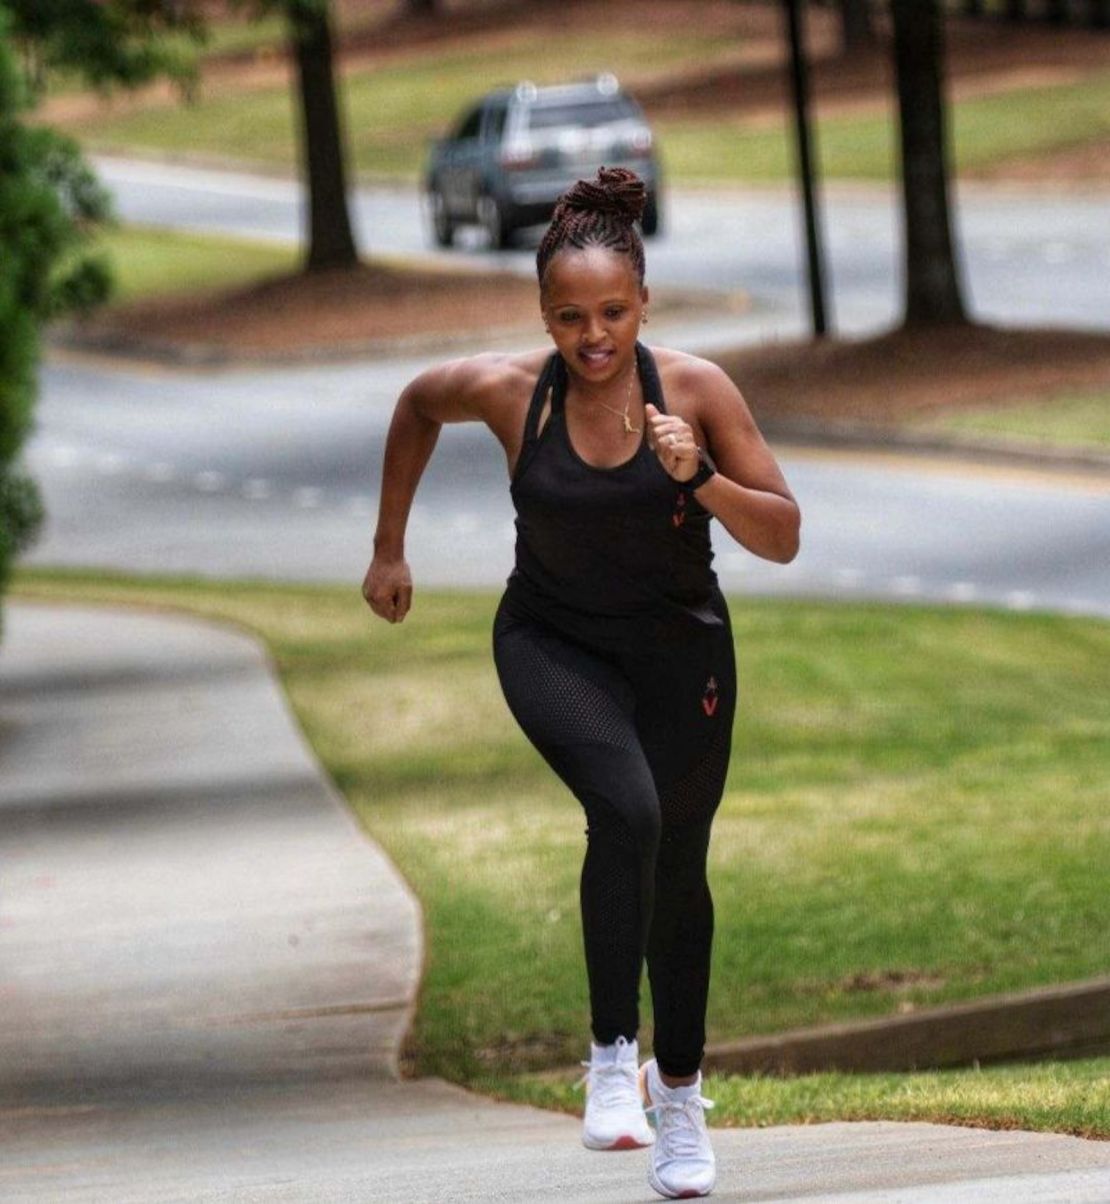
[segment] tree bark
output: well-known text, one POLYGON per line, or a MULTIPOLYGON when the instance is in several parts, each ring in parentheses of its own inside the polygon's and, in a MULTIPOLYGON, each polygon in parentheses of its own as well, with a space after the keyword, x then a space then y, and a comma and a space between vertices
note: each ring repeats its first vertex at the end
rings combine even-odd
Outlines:
POLYGON ((869 0, 838 0, 841 16, 841 41, 843 53, 848 54, 874 44, 876 40, 875 28, 869 0))
POLYGON ((942 17, 937 0, 891 0, 899 114, 905 248, 905 325, 956 324, 967 322, 953 248, 949 216, 948 158, 943 87, 943 58, 942 17))
POLYGON ((350 218, 346 186, 344 142, 334 79, 334 61, 329 12, 326 5, 297 7, 289 15, 293 55, 298 75, 301 127, 301 157, 308 203, 308 245, 305 266, 308 271, 357 265, 358 255, 350 218))

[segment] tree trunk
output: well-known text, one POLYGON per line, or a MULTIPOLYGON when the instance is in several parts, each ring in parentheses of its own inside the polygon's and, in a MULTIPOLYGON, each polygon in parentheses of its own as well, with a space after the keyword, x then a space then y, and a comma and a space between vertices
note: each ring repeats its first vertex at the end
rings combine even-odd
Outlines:
POLYGON ((409 13, 415 15, 423 15, 434 14, 439 8, 438 0, 404 0, 404 9, 409 13))
POLYGON ((967 323, 950 233, 945 108, 942 79, 943 69, 942 15, 936 0, 891 0, 897 82, 905 236, 905 325, 967 323))
POLYGON ((841 16, 841 39, 843 53, 848 54, 874 44, 876 40, 873 18, 869 0, 838 0, 841 16))
POLYGON ((1006 16, 1009 20, 1016 21, 1020 21, 1024 19, 1026 15, 1026 9, 1025 0, 1006 0, 1006 16))
POLYGON ((346 188, 344 146, 333 71, 333 53, 329 14, 326 4, 317 9, 306 6, 292 10, 289 17, 293 52, 298 72, 301 125, 301 157, 308 202, 308 248, 305 265, 309 271, 338 267, 350 267, 358 264, 358 254, 351 225, 346 188))

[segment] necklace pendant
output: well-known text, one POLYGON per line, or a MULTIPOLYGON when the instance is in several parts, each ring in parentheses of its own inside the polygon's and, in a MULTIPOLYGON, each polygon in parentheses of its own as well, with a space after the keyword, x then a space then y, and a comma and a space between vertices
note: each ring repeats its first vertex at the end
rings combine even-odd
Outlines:
POLYGON ((641 429, 632 425, 627 414, 622 414, 625 434, 639 434, 641 429))

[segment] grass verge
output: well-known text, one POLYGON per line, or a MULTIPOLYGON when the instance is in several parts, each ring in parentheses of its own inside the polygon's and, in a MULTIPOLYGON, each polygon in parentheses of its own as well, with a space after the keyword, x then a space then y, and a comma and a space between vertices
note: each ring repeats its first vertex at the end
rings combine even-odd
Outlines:
MULTIPOLYGON (((420 173, 429 140, 445 133, 461 107, 496 83, 529 78, 540 84, 615 69, 620 76, 641 79, 708 67, 722 58, 720 39, 693 33, 669 36, 662 50, 652 31, 616 31, 598 39, 533 30, 519 32, 491 47, 432 48, 399 61, 349 71, 342 82, 351 154, 357 171, 413 179, 420 173)), ((242 90, 212 90, 188 107, 164 98, 139 107, 130 102, 61 123, 93 148, 118 152, 195 153, 293 170, 296 163, 296 135, 289 87, 279 84, 242 90)), ((1078 82, 1019 86, 997 95, 964 98, 952 104, 953 146, 959 172, 996 174, 1004 163, 1104 141, 1110 134, 1110 72, 1094 72, 1078 82)), ((667 178, 675 181, 780 182, 793 179, 793 150, 785 109, 780 119, 719 113, 694 117, 664 116, 656 121, 667 178)), ((859 113, 818 115, 816 136, 823 175, 832 178, 886 180, 893 174, 895 140, 890 97, 885 95, 859 113)))
MULTIPOLYGON (((715 1126, 760 1126, 870 1120, 928 1121, 990 1128, 1061 1132, 1104 1140, 1110 1138, 1110 1057, 1061 1062, 902 1074, 812 1074, 787 1079, 771 1077, 707 1076, 704 1093, 716 1104, 708 1119, 715 1126)), ((472 1086, 497 1097, 578 1114, 582 1107, 582 1095, 567 1083, 556 1083, 537 1075, 480 1077, 472 1086)))
POLYGON ((95 249, 111 263, 118 288, 113 300, 120 303, 165 293, 207 290, 247 283, 260 277, 295 270, 299 256, 299 249, 260 241, 203 234, 192 234, 150 227, 119 226, 98 237, 95 249))
MULTIPOLYGON (((708 1029, 712 1041, 1086 977, 1103 972, 1110 959, 1110 899, 1103 889, 1110 837, 1110 626, 1097 621, 1030 614, 741 599, 733 607, 742 688, 732 774, 715 828, 710 870, 718 917, 708 1029)), ((363 821, 408 877, 424 904, 429 942, 425 981, 410 1053, 416 1069, 505 1090, 513 1075, 576 1062, 589 1024, 576 895, 583 840, 580 810, 516 730, 501 699, 488 651, 493 594, 426 593, 400 629, 372 621, 356 588, 125 577, 40 570, 19 572, 15 589, 21 596, 163 605, 241 624, 265 639, 308 739, 363 821)), ((957 1077, 886 1076, 712 1084, 722 1098, 735 1091, 721 1118, 747 1123, 825 1106, 834 1115, 905 1115, 900 1106, 937 1120, 957 1117, 961 1090, 970 1093, 966 1120, 1110 1133, 1110 1111, 1102 1094, 1087 1091, 1094 1119, 1038 1089, 1047 1070, 1026 1068, 957 1077)), ((1099 1062, 1062 1064, 1056 1082, 1081 1084, 1099 1072, 1099 1062)), ((547 1085, 546 1102, 568 1101, 564 1087, 547 1085)), ((511 1091, 541 1091, 524 1078, 511 1091)), ((1073 1103, 1085 1088, 1059 1089, 1073 1103)))
MULTIPOLYGON (((1110 73, 1099 73, 1079 83, 1016 89, 994 96, 965 99, 952 104, 952 142, 957 170, 960 174, 997 173, 1008 160, 1021 160, 1103 140, 1110 135, 1110 73)), ((679 181, 696 179, 778 183, 794 178, 794 148, 788 133, 788 114, 784 111, 781 122, 755 121, 717 116, 710 119, 671 120, 660 123, 659 136, 669 177, 679 181)), ((892 178, 895 168, 896 135, 890 104, 853 116, 824 116, 815 123, 821 173, 828 178, 883 180, 892 178)))
POLYGON ((1103 452, 1110 451, 1110 390, 1097 390, 1088 392, 1070 392, 1041 399, 1020 401, 987 409, 977 409, 949 414, 921 425, 927 431, 996 438, 1038 446, 1058 446, 1081 447, 1103 452))

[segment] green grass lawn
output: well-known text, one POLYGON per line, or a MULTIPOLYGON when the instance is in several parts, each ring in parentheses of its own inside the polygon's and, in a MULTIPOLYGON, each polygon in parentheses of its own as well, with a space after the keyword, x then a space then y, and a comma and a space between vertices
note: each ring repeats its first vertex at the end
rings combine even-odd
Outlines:
MULTIPOLYGON (((742 693, 729 786, 715 825, 710 871, 718 918, 709 1018, 710 1042, 1102 974, 1110 962, 1110 899, 1104 885, 1110 846, 1110 626, 1093 620, 971 610, 737 598, 732 604, 742 693)), ((422 592, 407 623, 391 628, 368 614, 354 581, 344 588, 149 580, 37 571, 19 573, 16 591, 32 596, 154 603, 240 623, 265 638, 308 739, 366 826, 395 860, 422 900, 428 925, 426 973, 411 1051, 419 1071, 502 1088, 514 1075, 578 1062, 589 1026, 576 890, 584 843, 581 811, 516 729, 499 694, 489 649, 493 594, 422 592)), ((876 1076, 712 1086, 729 1100, 718 1119, 747 1123, 823 1109, 833 1115, 974 1115, 983 1123, 1110 1127, 1106 1096, 1080 1087, 1099 1062, 1060 1067, 1064 1113, 1021 1088, 1043 1069, 960 1076, 876 1076)), ((520 1081, 511 1090, 544 1090, 557 1103, 563 1088, 520 1081)))
MULTIPOLYGON (((523 31, 487 49, 464 44, 450 49, 440 47, 404 60, 345 75, 343 87, 347 131, 355 167, 360 170, 414 177, 423 163, 430 140, 447 132, 450 123, 468 102, 493 86, 529 78, 540 84, 589 75, 618 66, 626 74, 645 74, 703 64, 721 57, 721 40, 696 33, 669 37, 664 48, 649 30, 638 33, 619 32, 597 39, 523 31)), ((66 126, 92 147, 183 153, 197 152, 291 168, 297 160, 291 91, 282 87, 223 95, 208 94, 193 106, 159 104, 115 117, 111 112, 66 126)))
POLYGON ((921 423, 922 429, 963 435, 988 437, 1039 445, 1084 447, 1099 451, 1110 451, 1110 391, 1100 391, 1068 393, 1049 398, 1008 404, 987 409, 961 411, 921 423))
MULTIPOLYGON (((708 1119, 712 1125, 747 1126, 873 1120, 927 1121, 989 1127, 1064 1132, 1091 1138, 1110 1139, 1110 1056, 1071 1061, 901 1074, 811 1074, 788 1079, 759 1076, 706 1076, 704 1092, 716 1104, 708 1119)), ((552 1082, 550 1077, 528 1074, 516 1076, 484 1076, 473 1085, 500 1098, 576 1113, 582 1110, 582 1095, 568 1082, 552 1082)))
MULTIPOLYGON (((997 168, 1010 159, 1046 153, 1110 137, 1110 75, 1108 71, 1076 84, 1026 88, 1001 95, 964 100, 953 105, 953 145, 958 172, 972 172, 997 168)), ((669 175, 678 180, 696 179, 776 182, 792 178, 794 163, 793 139, 787 136, 788 115, 784 112, 781 125, 715 118, 660 123, 659 135, 669 175)), ((884 179, 892 177, 896 160, 892 108, 883 113, 825 118, 817 123, 816 144, 821 173, 829 178, 884 179)))
MULTIPOLYGON (((352 156, 357 170, 412 178, 420 171, 430 139, 443 133, 463 105, 495 84, 530 78, 541 83, 610 69, 629 79, 672 73, 718 61, 730 48, 720 39, 696 33, 669 37, 663 47, 652 33, 620 31, 588 40, 569 33, 561 37, 520 30, 492 48, 437 46, 391 63, 348 73, 343 86, 352 156)), ((215 155, 292 169, 297 157, 290 90, 281 87, 222 95, 211 92, 193 107, 154 104, 147 109, 75 121, 69 128, 93 148, 215 155)), ((964 100, 953 107, 956 160, 961 171, 991 170, 1013 158, 1039 154, 1110 137, 1110 71, 1076 83, 1022 88, 1005 94, 964 100)), ((779 181, 791 178, 793 153, 784 112, 782 123, 711 117, 659 121, 660 143, 668 177, 674 180, 779 181)), ((816 143, 823 174, 833 178, 887 179, 892 173, 894 139, 889 107, 885 112, 822 119, 816 143)), ((219 38, 233 37, 236 26, 220 33, 219 38)))
POLYGON ((266 242, 212 235, 192 234, 139 226, 120 226, 106 231, 97 238, 96 248, 112 265, 117 287, 113 300, 123 302, 158 294, 205 290, 250 283, 260 277, 292 271, 299 261, 299 249, 266 242))

